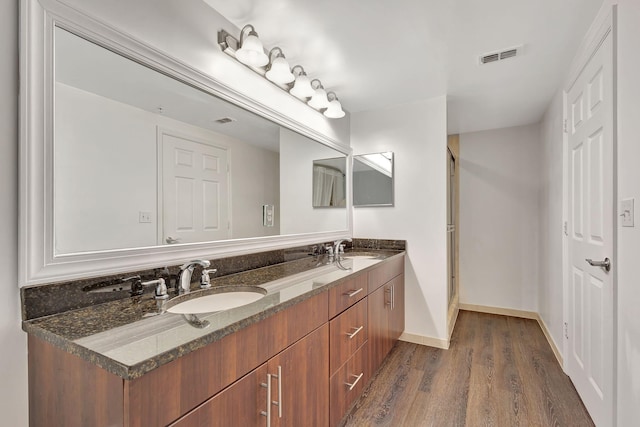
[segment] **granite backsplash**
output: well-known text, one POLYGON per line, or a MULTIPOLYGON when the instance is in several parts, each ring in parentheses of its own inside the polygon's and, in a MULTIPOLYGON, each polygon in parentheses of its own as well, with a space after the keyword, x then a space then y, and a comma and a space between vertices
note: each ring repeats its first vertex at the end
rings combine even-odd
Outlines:
MULTIPOLYGON (((139 275, 143 281, 162 277, 166 278, 168 287, 174 287, 179 275, 179 265, 173 265, 166 268, 160 268, 128 272, 120 274, 21 288, 22 312, 22 320, 29 320, 68 311, 131 297, 128 291, 118 291, 103 293, 95 293, 86 291, 100 286, 120 283, 122 278, 135 275, 139 275)), ((332 242, 322 242, 318 244, 223 258, 212 260, 212 268, 217 269, 216 278, 241 272, 297 260, 313 255, 314 250, 332 242)), ((401 240, 368 239, 354 238, 352 242, 345 242, 346 250, 406 250, 406 241, 401 240)), ((194 274, 192 281, 196 282, 199 278, 199 274, 194 274)), ((144 292, 153 292, 153 287, 148 287, 144 292)))

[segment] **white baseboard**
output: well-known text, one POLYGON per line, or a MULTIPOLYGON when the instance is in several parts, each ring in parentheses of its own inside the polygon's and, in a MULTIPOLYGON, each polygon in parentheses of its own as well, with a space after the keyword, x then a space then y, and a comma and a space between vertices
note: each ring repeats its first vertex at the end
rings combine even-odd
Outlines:
POLYGON ((532 311, 528 311, 505 308, 477 305, 459 303, 459 309, 463 310, 479 312, 491 314, 503 315, 537 320, 538 316, 538 313, 532 311))
POLYGON ((536 320, 540 326, 544 335, 552 350, 561 367, 563 366, 563 358, 545 323, 537 312, 511 309, 506 308, 494 307, 459 303, 459 309, 462 310, 473 311, 478 312, 524 318, 529 319, 536 320))
POLYGON ((562 355, 559 350, 548 329, 546 324, 542 318, 538 314, 537 320, 547 340, 551 347, 553 352, 561 367, 563 367, 563 359, 562 355))
POLYGON ((399 340, 416 344, 423 345, 444 349, 448 349, 450 344, 449 340, 444 340, 440 339, 411 333, 403 332, 399 339, 399 340))

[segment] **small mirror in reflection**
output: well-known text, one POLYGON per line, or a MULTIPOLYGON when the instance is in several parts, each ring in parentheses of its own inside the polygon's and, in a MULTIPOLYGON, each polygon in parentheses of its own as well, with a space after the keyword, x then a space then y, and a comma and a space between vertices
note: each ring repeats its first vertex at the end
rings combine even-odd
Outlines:
POLYGON ((346 161, 345 157, 320 159, 313 161, 313 208, 324 207, 346 207, 345 177, 346 169, 346 161))

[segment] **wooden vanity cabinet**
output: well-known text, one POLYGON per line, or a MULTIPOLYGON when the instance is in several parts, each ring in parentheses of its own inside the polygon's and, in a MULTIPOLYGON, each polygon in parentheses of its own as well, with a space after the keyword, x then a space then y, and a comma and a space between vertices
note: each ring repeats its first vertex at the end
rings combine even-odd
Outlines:
POLYGON ((270 399, 270 426, 336 426, 364 388, 404 329, 404 257, 398 257, 347 280, 328 290, 294 305, 134 379, 126 380, 34 336, 29 334, 29 411, 31 426, 116 426, 139 427, 172 425, 181 426, 266 426, 267 403, 270 399), (271 399, 267 395, 267 375, 271 375, 271 399))

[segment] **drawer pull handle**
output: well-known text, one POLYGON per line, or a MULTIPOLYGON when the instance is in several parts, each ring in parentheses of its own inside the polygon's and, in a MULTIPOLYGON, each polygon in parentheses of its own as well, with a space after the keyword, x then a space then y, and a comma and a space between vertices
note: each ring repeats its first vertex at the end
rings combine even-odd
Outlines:
POLYGON ((271 427, 271 403, 270 405, 271 399, 271 382, 272 376, 271 374, 267 374, 267 382, 265 383, 261 383, 261 386, 267 388, 267 406, 266 411, 261 411, 261 415, 266 417, 266 425, 267 427, 271 427))
POLYGON ((351 333, 350 333, 345 334, 350 338, 348 339, 353 339, 362 329, 363 331, 364 326, 361 326, 356 328, 354 327, 351 328, 356 330, 355 331, 351 333))
POLYGON ((350 291, 343 294, 343 295, 348 297, 350 298, 354 296, 363 291, 363 288, 358 288, 360 289, 350 291))
POLYGON ((352 374, 351 376, 356 377, 355 381, 352 383, 345 383, 346 386, 348 386, 348 390, 351 391, 361 379, 362 378, 364 373, 362 373, 358 375, 357 376, 352 374))

